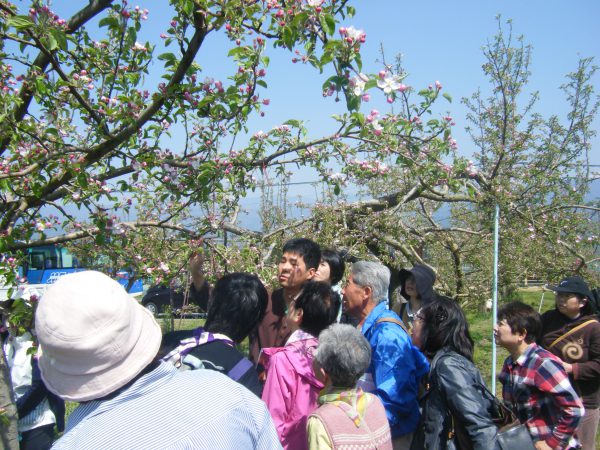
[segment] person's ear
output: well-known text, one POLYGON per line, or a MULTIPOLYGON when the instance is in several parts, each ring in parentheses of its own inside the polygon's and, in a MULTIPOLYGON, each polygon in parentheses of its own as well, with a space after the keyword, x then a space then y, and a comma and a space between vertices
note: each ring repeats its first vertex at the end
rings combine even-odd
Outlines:
POLYGON ((317 269, 315 268, 311 268, 307 270, 307 278, 305 279, 309 280, 313 279, 316 274, 317 269))
POLYGON ((316 375, 317 379, 318 379, 326 386, 329 380, 329 377, 326 371, 321 367, 320 366, 318 372, 316 375))
POLYGON ((295 323, 300 324, 302 323, 303 315, 303 309, 301 308, 294 308, 292 319, 295 323))
POLYGON ((364 293, 366 298, 372 298, 373 292, 373 288, 370 286, 363 286, 363 291, 364 293))

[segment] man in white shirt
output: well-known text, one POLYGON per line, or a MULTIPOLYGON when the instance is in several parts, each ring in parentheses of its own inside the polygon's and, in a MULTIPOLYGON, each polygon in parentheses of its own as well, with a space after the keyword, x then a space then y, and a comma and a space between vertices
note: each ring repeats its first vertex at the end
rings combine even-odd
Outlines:
POLYGON ((239 449, 243 448, 266 449, 281 448, 273 423, 264 403, 244 387, 216 371, 178 371, 172 364, 160 363, 156 358, 161 340, 161 331, 152 314, 131 298, 117 282, 98 272, 86 271, 63 276, 43 295, 36 313, 36 328, 40 343, 40 370, 48 389, 66 400, 81 402, 69 418, 65 434, 52 448, 60 449, 101 448, 105 450, 162 448, 175 449, 239 449))

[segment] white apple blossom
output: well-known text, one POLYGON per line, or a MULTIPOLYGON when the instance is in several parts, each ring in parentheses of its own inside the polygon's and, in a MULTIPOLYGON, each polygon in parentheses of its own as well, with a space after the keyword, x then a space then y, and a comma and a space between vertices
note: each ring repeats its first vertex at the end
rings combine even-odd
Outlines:
POLYGON ((355 96, 359 96, 363 94, 366 82, 368 81, 368 77, 364 74, 360 73, 359 75, 351 78, 350 81, 350 85, 352 88, 353 93, 355 96))
POLYGON ((395 91, 399 89, 401 85, 399 82, 398 77, 394 76, 390 76, 383 79, 377 79, 377 86, 384 91, 385 94, 390 94, 395 91))
POLYGON ((346 28, 345 32, 347 37, 348 37, 355 41, 360 41, 367 34, 361 29, 356 29, 355 27, 351 26, 347 28, 346 28))

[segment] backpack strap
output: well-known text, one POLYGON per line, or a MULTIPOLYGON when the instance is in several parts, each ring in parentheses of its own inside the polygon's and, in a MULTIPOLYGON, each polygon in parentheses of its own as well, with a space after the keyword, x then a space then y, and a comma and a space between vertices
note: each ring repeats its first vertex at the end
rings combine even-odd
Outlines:
POLYGON ((248 371, 254 367, 253 363, 247 358, 243 357, 227 372, 227 376, 235 381, 239 381, 248 371))
POLYGON ((195 348, 214 341, 222 341, 231 346, 235 345, 231 339, 224 335, 216 333, 206 332, 201 326, 193 330, 193 335, 192 337, 181 340, 179 346, 174 349, 161 359, 164 361, 171 361, 176 367, 180 367, 185 357, 195 348))
POLYGON ((398 325, 408 334, 410 334, 405 326, 401 320, 396 319, 392 317, 385 317, 380 319, 375 322, 375 325, 385 322, 394 323, 398 325))
POLYGON ((548 350, 563 340, 577 331, 583 328, 592 323, 597 322, 597 320, 595 319, 591 319, 573 328, 556 339, 547 347, 548 350))

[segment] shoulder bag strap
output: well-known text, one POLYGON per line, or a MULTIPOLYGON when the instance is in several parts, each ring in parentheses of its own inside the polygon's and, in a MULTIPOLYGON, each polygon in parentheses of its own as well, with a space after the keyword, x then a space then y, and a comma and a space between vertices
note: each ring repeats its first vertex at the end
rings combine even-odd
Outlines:
POLYGON ((228 377, 235 381, 239 381, 248 371, 254 367, 251 361, 245 357, 244 357, 234 365, 234 367, 230 369, 227 373, 228 377))
POLYGON ((591 319, 573 328, 556 339, 547 347, 548 350, 572 334, 581 329, 592 323, 597 322, 595 319, 591 319))
POLYGON ((375 325, 385 322, 394 323, 398 325, 408 334, 410 333, 408 331, 403 322, 392 317, 385 317, 380 319, 375 322, 375 325))

